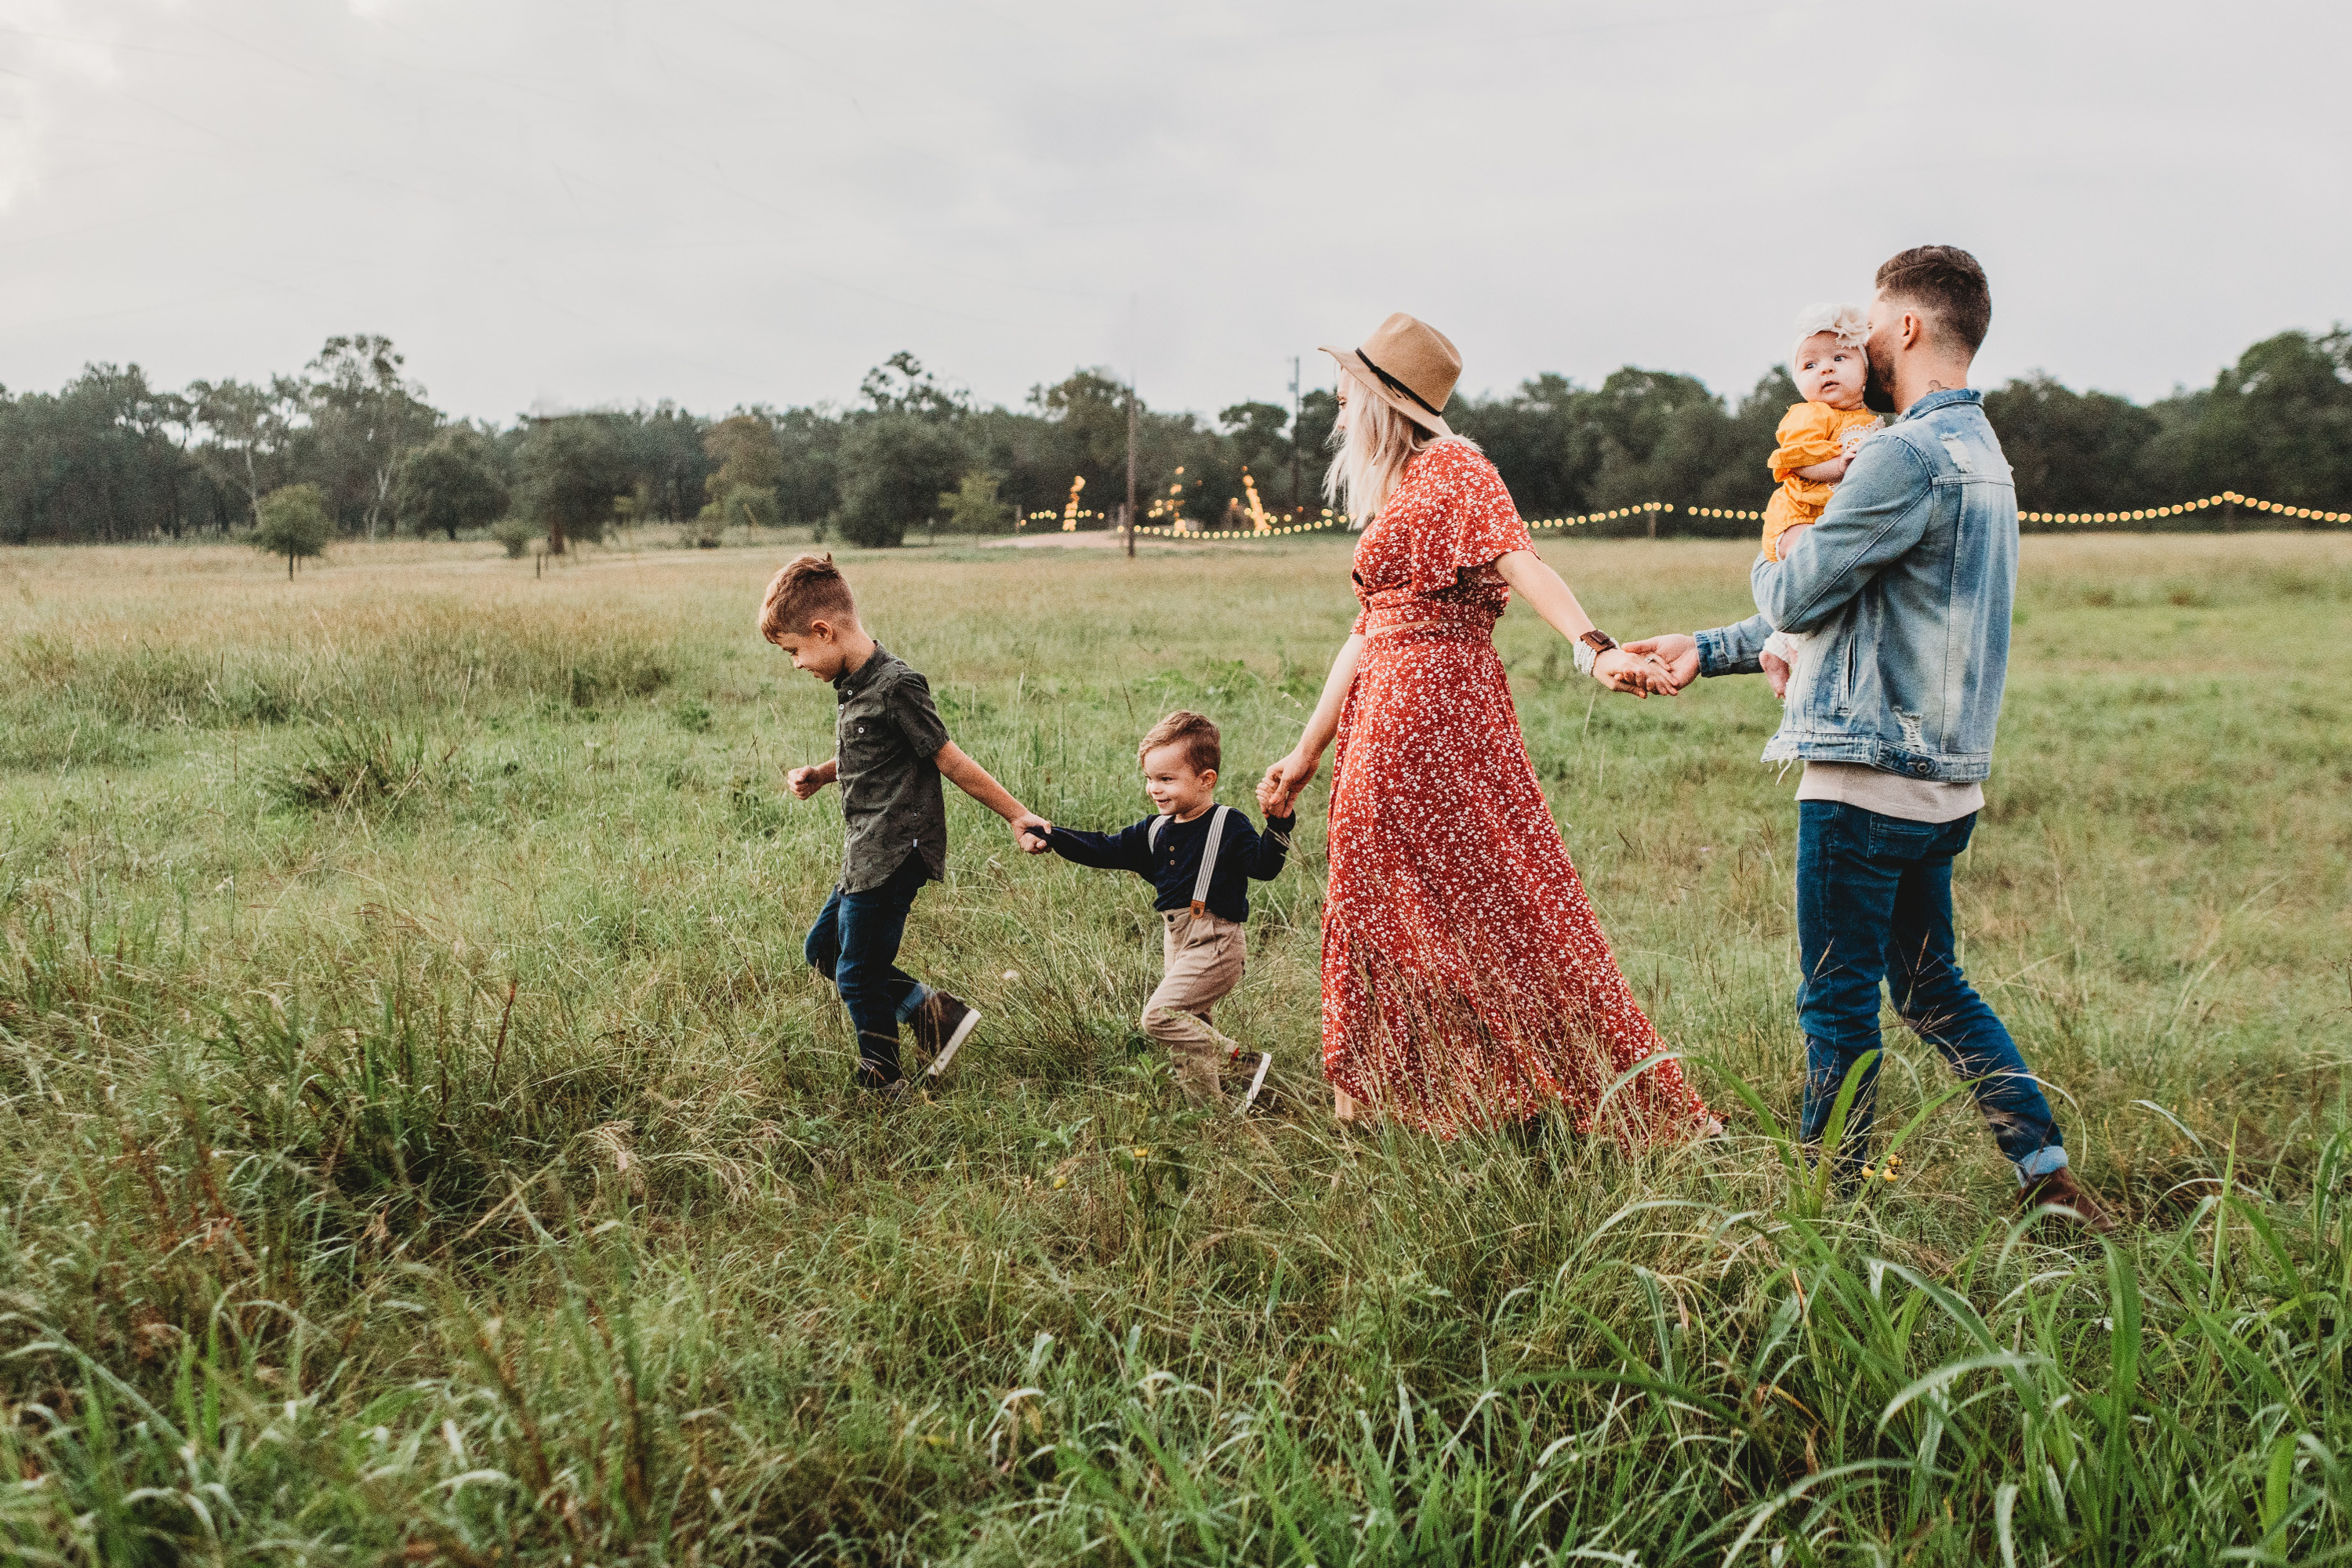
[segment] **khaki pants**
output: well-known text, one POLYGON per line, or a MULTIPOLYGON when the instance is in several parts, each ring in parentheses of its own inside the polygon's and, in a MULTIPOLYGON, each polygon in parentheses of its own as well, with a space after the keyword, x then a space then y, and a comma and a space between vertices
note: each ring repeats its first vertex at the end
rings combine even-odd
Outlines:
POLYGON ((1244 971, 1244 926, 1206 912, 1195 916, 1188 910, 1164 911, 1164 971, 1162 979, 1146 1005, 1139 1024, 1144 1032, 1169 1050, 1180 1087, 1196 1106, 1224 1103, 1220 1083, 1223 1068, 1236 1048, 1234 1042, 1210 1026, 1212 1006, 1235 988, 1244 971))

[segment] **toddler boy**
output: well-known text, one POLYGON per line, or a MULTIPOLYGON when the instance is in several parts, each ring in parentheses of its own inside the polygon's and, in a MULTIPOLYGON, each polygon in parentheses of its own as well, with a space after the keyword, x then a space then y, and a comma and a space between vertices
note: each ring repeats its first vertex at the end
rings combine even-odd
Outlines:
POLYGON ((911 1023, 918 1043, 929 1056, 929 1077, 940 1076, 980 1019, 979 1010, 947 992, 927 986, 895 965, 909 908, 926 881, 944 876, 947 844, 941 775, 1012 824, 1024 849, 1044 848, 1028 829, 1046 826, 950 741, 923 679, 864 630, 850 589, 829 554, 799 556, 776 574, 766 591, 758 621, 761 635, 791 655, 795 667, 834 685, 838 703, 836 755, 823 763, 789 769, 786 781, 798 799, 808 800, 831 783, 841 784, 845 832, 842 877, 805 939, 807 962, 835 985, 857 1033, 857 1087, 899 1098, 908 1089, 898 1061, 899 1026, 911 1023))
MULTIPOLYGON (((1269 816, 1262 836, 1244 815, 1213 800, 1221 753, 1219 728, 1204 715, 1180 710, 1166 716, 1147 733, 1138 749, 1147 792, 1160 813, 1108 836, 1042 825, 1045 847, 1082 866, 1133 871, 1153 881, 1163 922, 1163 977, 1141 1014, 1141 1028, 1170 1051, 1181 1089, 1194 1105, 1223 1105, 1222 1069, 1241 1056, 1240 1047, 1210 1026, 1211 1008, 1235 987, 1244 973, 1248 879, 1271 880, 1284 867, 1295 817, 1269 816)), ((1246 1111, 1260 1093, 1272 1056, 1260 1052, 1241 1109, 1246 1111)))

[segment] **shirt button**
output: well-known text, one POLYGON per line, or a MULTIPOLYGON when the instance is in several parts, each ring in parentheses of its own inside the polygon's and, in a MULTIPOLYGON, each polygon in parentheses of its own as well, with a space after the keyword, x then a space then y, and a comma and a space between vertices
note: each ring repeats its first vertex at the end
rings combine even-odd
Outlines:
POLYGON ((1913 769, 1915 774, 1925 777, 1930 771, 1930 764, 1923 761, 1914 763, 1913 769))

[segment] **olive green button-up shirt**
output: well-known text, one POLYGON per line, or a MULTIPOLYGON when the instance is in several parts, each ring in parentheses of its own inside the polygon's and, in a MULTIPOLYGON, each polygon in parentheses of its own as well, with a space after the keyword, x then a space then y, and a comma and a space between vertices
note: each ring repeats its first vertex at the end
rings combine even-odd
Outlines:
POLYGON ((932 879, 944 877, 946 828, 942 784, 935 758, 950 739, 932 700, 926 679, 877 643, 872 655, 855 671, 845 671, 834 680, 838 702, 836 767, 845 824, 842 891, 857 893, 881 885, 898 872, 910 854, 920 853, 932 879))

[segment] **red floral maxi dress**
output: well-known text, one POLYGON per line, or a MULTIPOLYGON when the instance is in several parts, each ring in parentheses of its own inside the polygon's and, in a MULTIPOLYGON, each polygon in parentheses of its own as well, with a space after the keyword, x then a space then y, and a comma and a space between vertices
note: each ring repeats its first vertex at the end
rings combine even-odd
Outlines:
MULTIPOLYGON (((1329 882, 1321 954, 1325 1074, 1335 1086, 1401 1122, 1443 1134, 1520 1121, 1559 1100, 1587 1131, 1608 1084, 1662 1047, 1615 963, 1533 771, 1491 633, 1509 598, 1494 562, 1533 542, 1495 468, 1465 442, 1445 439, 1415 455, 1353 555, 1363 648, 1339 724, 1328 830, 1329 882)), ((1628 1144, 1696 1136, 1711 1116, 1675 1063, 1665 1062, 1617 1092, 1601 1120, 1628 1144)))

